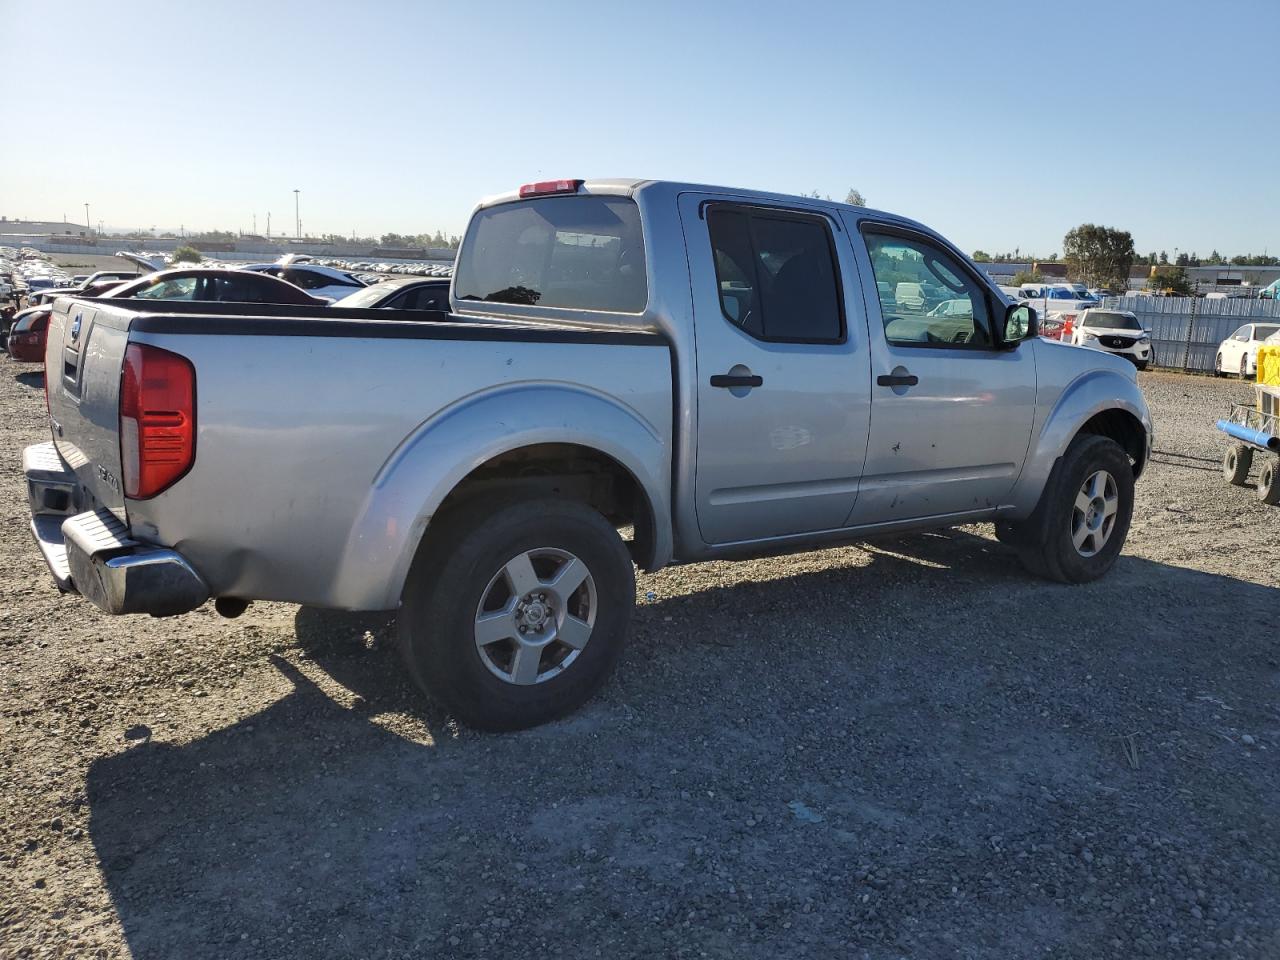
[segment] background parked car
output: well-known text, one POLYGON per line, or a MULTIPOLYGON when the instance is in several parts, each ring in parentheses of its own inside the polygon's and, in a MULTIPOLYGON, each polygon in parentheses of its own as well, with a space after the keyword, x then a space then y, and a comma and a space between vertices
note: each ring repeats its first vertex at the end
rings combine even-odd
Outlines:
POLYGON ((1257 347, 1270 336, 1280 331, 1280 323, 1250 323, 1240 327, 1219 344, 1215 362, 1214 371, 1217 376, 1235 373, 1244 379, 1256 375, 1256 361, 1257 347))
POLYGON ((433 310, 448 311, 450 280, 437 278, 405 278, 384 281, 363 288, 335 302, 333 306, 344 308, 373 308, 407 310, 433 310))
POLYGON ((49 323, 52 307, 48 305, 29 307, 17 313, 5 338, 5 346, 12 359, 21 362, 43 363, 49 323))
POLYGON ((272 276, 235 269, 207 268, 179 268, 156 272, 129 283, 115 287, 109 291, 110 297, 212 302, 271 303, 310 306, 326 306, 330 300, 311 295, 290 283, 272 276))
POLYGON ((1141 370, 1146 368, 1151 358, 1151 338, 1134 313, 1126 311, 1095 309, 1087 309, 1078 316, 1071 335, 1071 344, 1101 350, 1125 357, 1141 370))
POLYGON ((272 263, 268 264, 254 264, 243 267, 242 271, 253 272, 279 278, 315 296, 334 302, 363 288, 367 285, 353 274, 323 265, 307 263, 282 264, 272 263))

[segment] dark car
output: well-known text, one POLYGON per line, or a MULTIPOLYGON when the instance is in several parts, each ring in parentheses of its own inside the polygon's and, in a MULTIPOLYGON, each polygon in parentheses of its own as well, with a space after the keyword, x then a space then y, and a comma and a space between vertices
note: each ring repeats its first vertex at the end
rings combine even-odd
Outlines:
POLYGON ((448 311, 450 280, 446 278, 402 278, 376 283, 355 292, 337 301, 334 306, 340 308, 372 308, 402 310, 421 310, 448 311))
POLYGON ((203 268, 181 268, 160 271, 114 288, 110 293, 111 298, 139 298, 144 299, 213 302, 268 303, 308 306, 326 306, 330 301, 310 295, 292 284, 268 275, 233 269, 203 268))

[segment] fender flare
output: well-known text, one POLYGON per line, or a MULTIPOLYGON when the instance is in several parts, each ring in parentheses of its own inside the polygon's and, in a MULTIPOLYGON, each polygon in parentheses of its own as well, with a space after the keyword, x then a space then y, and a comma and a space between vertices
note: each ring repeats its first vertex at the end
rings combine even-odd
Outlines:
POLYGON ((1145 434, 1143 463, 1149 456, 1152 438, 1152 424, 1147 407, 1136 381, 1111 369, 1094 369, 1083 373, 1069 383, 1037 429, 1030 445, 1025 465, 1011 496, 1019 517, 1025 517, 1034 509, 1054 466, 1083 426, 1096 415, 1111 410, 1119 410, 1131 415, 1140 423, 1145 434))
POLYGON ((529 382, 504 385, 463 398, 417 426, 379 469, 355 518, 330 591, 347 609, 391 609, 397 606, 408 571, 431 519, 445 498, 474 470, 495 457, 528 446, 553 443, 573 444, 606 454, 628 470, 648 500, 654 523, 653 567, 665 565, 673 551, 670 510, 671 447, 659 429, 617 399, 575 384, 529 382))

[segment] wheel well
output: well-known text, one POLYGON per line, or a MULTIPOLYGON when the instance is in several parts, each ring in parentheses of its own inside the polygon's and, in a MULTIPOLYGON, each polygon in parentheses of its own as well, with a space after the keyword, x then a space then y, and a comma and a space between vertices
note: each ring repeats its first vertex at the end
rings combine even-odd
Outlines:
POLYGON ((1096 414, 1081 427, 1079 433, 1100 435, 1113 440, 1124 449, 1133 462, 1133 470, 1135 479, 1140 475, 1145 466, 1147 455, 1147 441, 1146 432, 1140 420, 1125 410, 1112 408, 1096 414))
POLYGON ((439 517, 481 498, 499 499, 514 496, 563 496, 578 500, 592 507, 621 532, 627 527, 633 531, 628 547, 637 566, 648 570, 653 562, 656 533, 652 507, 644 490, 629 470, 612 457, 592 448, 573 444, 549 443, 517 448, 494 457, 473 470, 451 490, 435 514, 439 517))

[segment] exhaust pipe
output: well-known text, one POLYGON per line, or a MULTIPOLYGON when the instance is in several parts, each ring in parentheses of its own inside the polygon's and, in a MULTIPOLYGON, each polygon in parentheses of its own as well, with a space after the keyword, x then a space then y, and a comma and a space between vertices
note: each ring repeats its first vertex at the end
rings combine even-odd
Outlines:
POLYGON ((217 597, 214 603, 215 611, 224 618, 233 619, 243 615, 251 602, 245 599, 232 597, 217 597))

